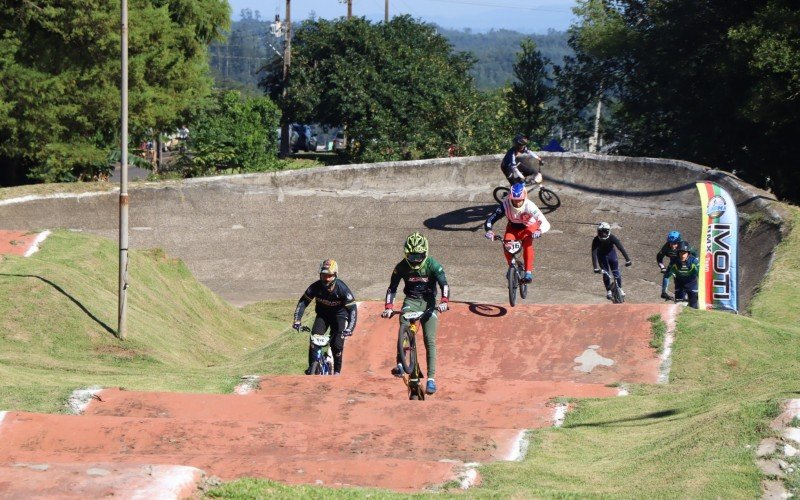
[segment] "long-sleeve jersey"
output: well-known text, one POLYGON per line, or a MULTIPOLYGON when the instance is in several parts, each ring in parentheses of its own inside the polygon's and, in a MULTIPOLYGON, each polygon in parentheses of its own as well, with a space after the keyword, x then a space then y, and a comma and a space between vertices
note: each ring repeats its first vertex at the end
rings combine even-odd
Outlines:
POLYGON ((348 322, 348 329, 354 330, 357 320, 357 306, 353 295, 348 286, 337 277, 331 286, 321 280, 316 281, 309 286, 297 304, 294 315, 295 322, 300 322, 305 310, 312 300, 316 300, 315 310, 316 314, 328 317, 341 316, 346 317, 348 322))
POLYGON ((519 229, 533 226, 538 224, 538 230, 545 234, 551 227, 549 222, 539 208, 530 199, 526 199, 522 206, 518 209, 513 207, 507 197, 489 217, 485 223, 485 230, 489 231, 495 222, 507 216, 509 225, 514 228, 519 229))
POLYGON ((626 262, 631 260, 620 240, 615 235, 611 234, 608 238, 602 239, 597 236, 595 236, 592 242, 591 251, 593 266, 597 270, 599 267, 599 258, 604 258, 616 248, 620 250, 626 261, 626 262))
POLYGON ((404 294, 409 298, 422 298, 428 300, 434 300, 437 295, 437 283, 441 289, 443 303, 449 300, 450 291, 442 265, 429 255, 419 269, 412 269, 405 259, 399 262, 395 267, 392 273, 385 300, 386 308, 391 308, 401 279, 404 281, 404 294))
MULTIPOLYGON (((679 242, 677 247, 674 250, 667 241, 662 247, 656 256, 657 264, 661 265, 665 257, 669 258, 669 263, 671 263, 678 259, 678 252, 677 248, 679 248, 681 242, 679 242)), ((690 246, 689 248, 691 256, 697 257, 697 250, 690 246)))
POLYGON ((519 168, 520 164, 517 158, 525 155, 529 155, 540 161, 541 158, 526 147, 519 153, 517 153, 516 148, 513 147, 507 151, 501 162, 501 169, 503 173, 507 178, 511 176, 521 179, 525 178, 526 174, 520 172, 519 168))
POLYGON ((671 262, 666 271, 662 281, 662 290, 666 290, 670 277, 675 276, 676 282, 685 283, 697 278, 699 274, 700 263, 698 258, 690 255, 685 262, 678 259, 671 262))

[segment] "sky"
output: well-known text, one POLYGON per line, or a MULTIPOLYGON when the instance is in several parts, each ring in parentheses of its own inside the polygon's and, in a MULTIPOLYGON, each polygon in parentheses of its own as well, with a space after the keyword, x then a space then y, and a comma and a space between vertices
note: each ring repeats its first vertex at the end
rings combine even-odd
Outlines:
MULTIPOLYGON (((407 14, 422 21, 436 24, 445 28, 462 30, 468 28, 475 32, 484 32, 494 29, 508 29, 528 34, 545 33, 550 29, 565 31, 575 19, 571 9, 576 5, 576 0, 389 0, 389 16, 407 14)), ((346 0, 291 0, 291 17, 294 22, 306 20, 313 11, 318 18, 331 19, 346 16, 347 12, 346 0)), ((250 9, 259 12, 262 20, 273 19, 278 13, 282 20, 285 16, 286 0, 228 0, 231 5, 234 20, 240 19, 241 9, 250 9)), ((353 16, 363 16, 372 21, 379 22, 384 20, 385 0, 352 0, 353 16)))

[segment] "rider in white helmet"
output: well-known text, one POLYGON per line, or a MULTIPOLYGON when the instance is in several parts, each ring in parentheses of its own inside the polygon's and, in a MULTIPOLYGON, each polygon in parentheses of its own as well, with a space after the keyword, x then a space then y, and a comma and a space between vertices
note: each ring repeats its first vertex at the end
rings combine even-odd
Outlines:
MULTIPOLYGON (((632 261, 621 242, 616 236, 611 234, 611 227, 609 223, 605 222, 600 222, 597 227, 597 233, 592 242, 591 252, 594 272, 601 273, 601 267, 614 276, 618 286, 622 295, 625 296, 625 292, 622 288, 622 280, 615 248, 621 251, 625 259, 625 266, 628 267, 632 265, 632 261)), ((606 299, 612 299, 611 282, 608 276, 604 274, 603 279, 606 291, 606 299)))

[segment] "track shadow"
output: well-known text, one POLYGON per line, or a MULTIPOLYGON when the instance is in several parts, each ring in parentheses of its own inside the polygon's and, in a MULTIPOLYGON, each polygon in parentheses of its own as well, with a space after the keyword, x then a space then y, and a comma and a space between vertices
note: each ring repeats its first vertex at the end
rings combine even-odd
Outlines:
POLYGON ((80 308, 85 314, 109 333, 115 336, 116 334, 114 330, 92 313, 81 303, 58 285, 42 276, 34 275, 10 274, 4 273, 0 273, 0 276, 16 277, 23 278, 33 278, 41 280, 51 286, 80 308))
POLYGON ((423 223, 426 228, 435 230, 446 231, 462 231, 477 232, 482 230, 485 221, 498 205, 495 204, 465 208, 442 214, 432 218, 426 219, 423 223))
POLYGON ((505 316, 508 312, 506 308, 498 305, 488 304, 483 304, 470 302, 466 302, 469 306, 469 310, 474 314, 485 317, 500 317, 505 316))
POLYGON ((594 422, 570 425, 564 427, 603 427, 630 422, 642 422, 643 425, 648 425, 656 422, 647 422, 645 421, 661 419, 678 415, 682 412, 676 409, 669 409, 645 414, 640 416, 599 422, 594 422))

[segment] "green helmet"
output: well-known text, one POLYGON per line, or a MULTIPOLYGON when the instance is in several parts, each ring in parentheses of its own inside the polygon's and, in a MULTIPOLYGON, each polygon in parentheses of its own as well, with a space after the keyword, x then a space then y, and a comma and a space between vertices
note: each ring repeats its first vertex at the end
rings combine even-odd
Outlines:
POLYGON ((415 232, 407 238, 404 249, 405 255, 405 259, 412 269, 419 269, 424 263, 427 258, 428 246, 428 240, 418 232, 415 232))

